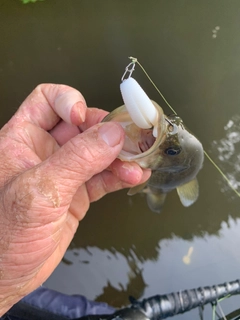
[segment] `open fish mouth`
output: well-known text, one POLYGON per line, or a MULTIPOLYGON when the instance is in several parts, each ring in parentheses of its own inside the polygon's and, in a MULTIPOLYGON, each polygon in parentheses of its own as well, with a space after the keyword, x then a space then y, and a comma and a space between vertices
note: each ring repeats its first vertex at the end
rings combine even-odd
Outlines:
POLYGON ((116 109, 103 119, 104 122, 109 121, 115 121, 119 123, 123 128, 125 132, 125 139, 123 147, 118 157, 120 159, 123 161, 134 161, 139 163, 143 167, 148 168, 152 161, 149 161, 150 157, 157 152, 160 145, 166 136, 166 121, 161 107, 156 103, 152 101, 153 104, 156 109, 156 117, 157 115, 156 127, 147 128, 145 129, 138 126, 136 124, 131 117, 125 105, 122 106, 116 109), (154 135, 155 131, 157 133, 156 138, 154 135))
POLYGON ((153 135, 153 133, 152 129, 141 129, 141 137, 139 143, 138 141, 138 146, 141 153, 143 153, 150 149, 153 145, 155 143, 156 139, 153 135))

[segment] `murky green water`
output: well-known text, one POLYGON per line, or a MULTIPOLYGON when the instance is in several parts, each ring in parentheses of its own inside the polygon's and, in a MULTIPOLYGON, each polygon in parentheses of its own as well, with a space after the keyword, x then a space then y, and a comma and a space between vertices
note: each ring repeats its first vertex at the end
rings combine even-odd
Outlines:
MULTIPOLYGON (((130 55, 136 56, 172 105, 235 185, 240 189, 240 29, 240 1, 218 0, 214 1, 178 0, 146 1, 130 0, 47 0, 35 4, 23 5, 17 0, 0 0, 0 82, 1 124, 5 123, 32 89, 41 82, 65 83, 80 89, 90 106, 96 106, 110 111, 122 104, 119 88, 120 80, 130 55)), ((129 295, 141 298, 156 294, 223 282, 240 278, 240 214, 239 209, 240 201, 206 159, 204 166, 199 175, 200 197, 196 204, 187 209, 182 207, 175 192, 169 194, 162 215, 156 215, 148 209, 144 196, 127 197, 126 190, 109 195, 92 205, 87 216, 81 223, 77 233, 64 259, 45 285, 66 293, 81 293, 92 299, 105 301, 115 306, 127 305, 129 295)), ((167 113, 171 113, 138 67, 134 75, 150 97, 158 102, 167 113)), ((239 296, 229 300, 223 307, 225 312, 238 308, 240 303, 239 296)), ((178 319, 192 319, 196 312, 178 317, 178 319)))

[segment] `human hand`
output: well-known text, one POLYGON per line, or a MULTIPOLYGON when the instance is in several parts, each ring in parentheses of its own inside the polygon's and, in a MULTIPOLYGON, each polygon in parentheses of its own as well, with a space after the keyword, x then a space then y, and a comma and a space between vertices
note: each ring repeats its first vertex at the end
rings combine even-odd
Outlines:
POLYGON ((124 131, 118 123, 99 123, 108 112, 97 109, 87 109, 84 97, 76 90, 65 85, 44 84, 38 86, 27 98, 16 113, 0 132, 0 226, 1 230, 0 243, 0 316, 6 312, 12 305, 43 283, 49 276, 61 260, 76 231, 79 222, 87 212, 90 202, 97 200, 107 193, 144 182, 150 175, 150 171, 142 170, 136 163, 124 163, 116 158, 122 148, 124 139, 124 131))

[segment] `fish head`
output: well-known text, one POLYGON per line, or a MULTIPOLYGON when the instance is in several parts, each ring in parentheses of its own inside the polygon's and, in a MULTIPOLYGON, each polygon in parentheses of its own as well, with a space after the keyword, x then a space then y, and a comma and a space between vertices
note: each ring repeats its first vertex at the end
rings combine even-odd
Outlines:
POLYGON ((154 168, 152 168, 152 174, 145 188, 148 204, 152 211, 160 212, 165 200, 166 194, 174 189, 176 189, 182 204, 187 207, 193 204, 197 200, 199 193, 198 183, 196 177, 203 164, 204 156, 204 152, 203 147, 199 140, 185 127, 181 118, 175 115, 164 117, 168 123, 167 133, 165 138, 159 146, 159 156, 154 168))
POLYGON ((165 121, 168 123, 164 138, 158 148, 158 161, 156 161, 154 167, 150 168, 154 171, 159 171, 163 176, 163 174, 171 176, 169 179, 166 179, 166 184, 171 188, 175 184, 181 184, 193 179, 201 168, 203 163, 204 154, 203 147, 199 140, 187 129, 183 123, 182 119, 178 116, 174 114, 170 116, 165 116, 165 121), (172 174, 174 174, 176 178, 172 179, 172 174))

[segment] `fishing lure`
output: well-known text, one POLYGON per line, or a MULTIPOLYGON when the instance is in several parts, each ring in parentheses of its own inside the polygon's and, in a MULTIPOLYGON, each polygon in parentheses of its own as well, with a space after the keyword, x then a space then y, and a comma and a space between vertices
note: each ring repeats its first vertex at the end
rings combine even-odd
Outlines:
MULTIPOLYGON (((161 92, 150 77, 144 68, 141 64, 137 59, 138 58, 130 57, 128 58, 132 61, 130 63, 126 68, 124 74, 122 78, 122 83, 120 86, 121 90, 123 94, 123 99, 127 96, 128 100, 124 101, 126 103, 132 103, 130 102, 129 101, 128 95, 129 94, 124 92, 126 91, 123 87, 127 85, 126 81, 128 81, 128 85, 130 83, 130 79, 134 70, 135 70, 135 65, 138 64, 148 79, 161 97, 174 114, 177 115, 177 113, 169 103, 161 92), (129 73, 129 75, 128 79, 124 80, 125 76, 129 73)), ((231 182, 220 168, 205 150, 203 150, 206 157, 212 164, 217 170, 220 174, 225 180, 234 193, 240 198, 240 194, 234 186, 232 186, 231 182)), ((153 126, 155 125, 154 121, 150 122, 153 126)), ((153 116, 149 116, 150 121, 151 121, 151 117, 153 116)), ((152 115, 152 111, 150 107, 151 113, 152 115)), ((133 116, 133 119, 135 119, 135 116, 133 116)), ((133 88, 134 89, 133 85, 131 84, 133 88)), ((176 130, 176 127, 173 129, 176 130)), ((136 90, 136 85, 135 88, 136 90)))
MULTIPOLYGON (((142 106, 144 105, 140 102, 143 100, 136 98, 136 92, 140 93, 140 91, 136 84, 131 77, 133 72, 135 69, 136 64, 138 64, 148 79, 156 90, 163 100, 175 115, 177 115, 177 113, 169 103, 161 92, 155 84, 137 58, 129 57, 131 61, 126 68, 122 78, 122 82, 120 86, 120 90, 121 90, 126 107, 131 105, 131 108, 134 102, 136 105, 133 110, 137 110, 137 105, 142 106), (133 91, 132 96, 128 96, 131 89, 133 91), (126 80, 125 78, 128 73, 128 77, 126 80), (128 90, 126 88, 128 84, 128 90)), ((153 135, 156 136, 156 122, 154 121, 156 115, 154 111, 153 103, 152 105, 148 102, 149 117, 145 115, 145 111, 141 111, 143 107, 140 108, 140 113, 145 117, 145 121, 154 128, 153 131, 153 135)), ((206 157, 218 171, 238 197, 240 197, 240 193, 232 186, 231 182, 220 168, 205 150, 203 150, 204 154, 206 157)), ((141 122, 139 115, 139 111, 136 111, 136 114, 132 114, 130 109, 129 111, 132 118, 136 124, 143 128, 144 122, 141 122)), ((173 124, 173 135, 177 129, 173 124)), ((145 96, 142 92, 140 96, 145 96)), ((144 102, 147 98, 144 97, 144 102)), ((152 101, 148 98, 150 102, 152 101)))

